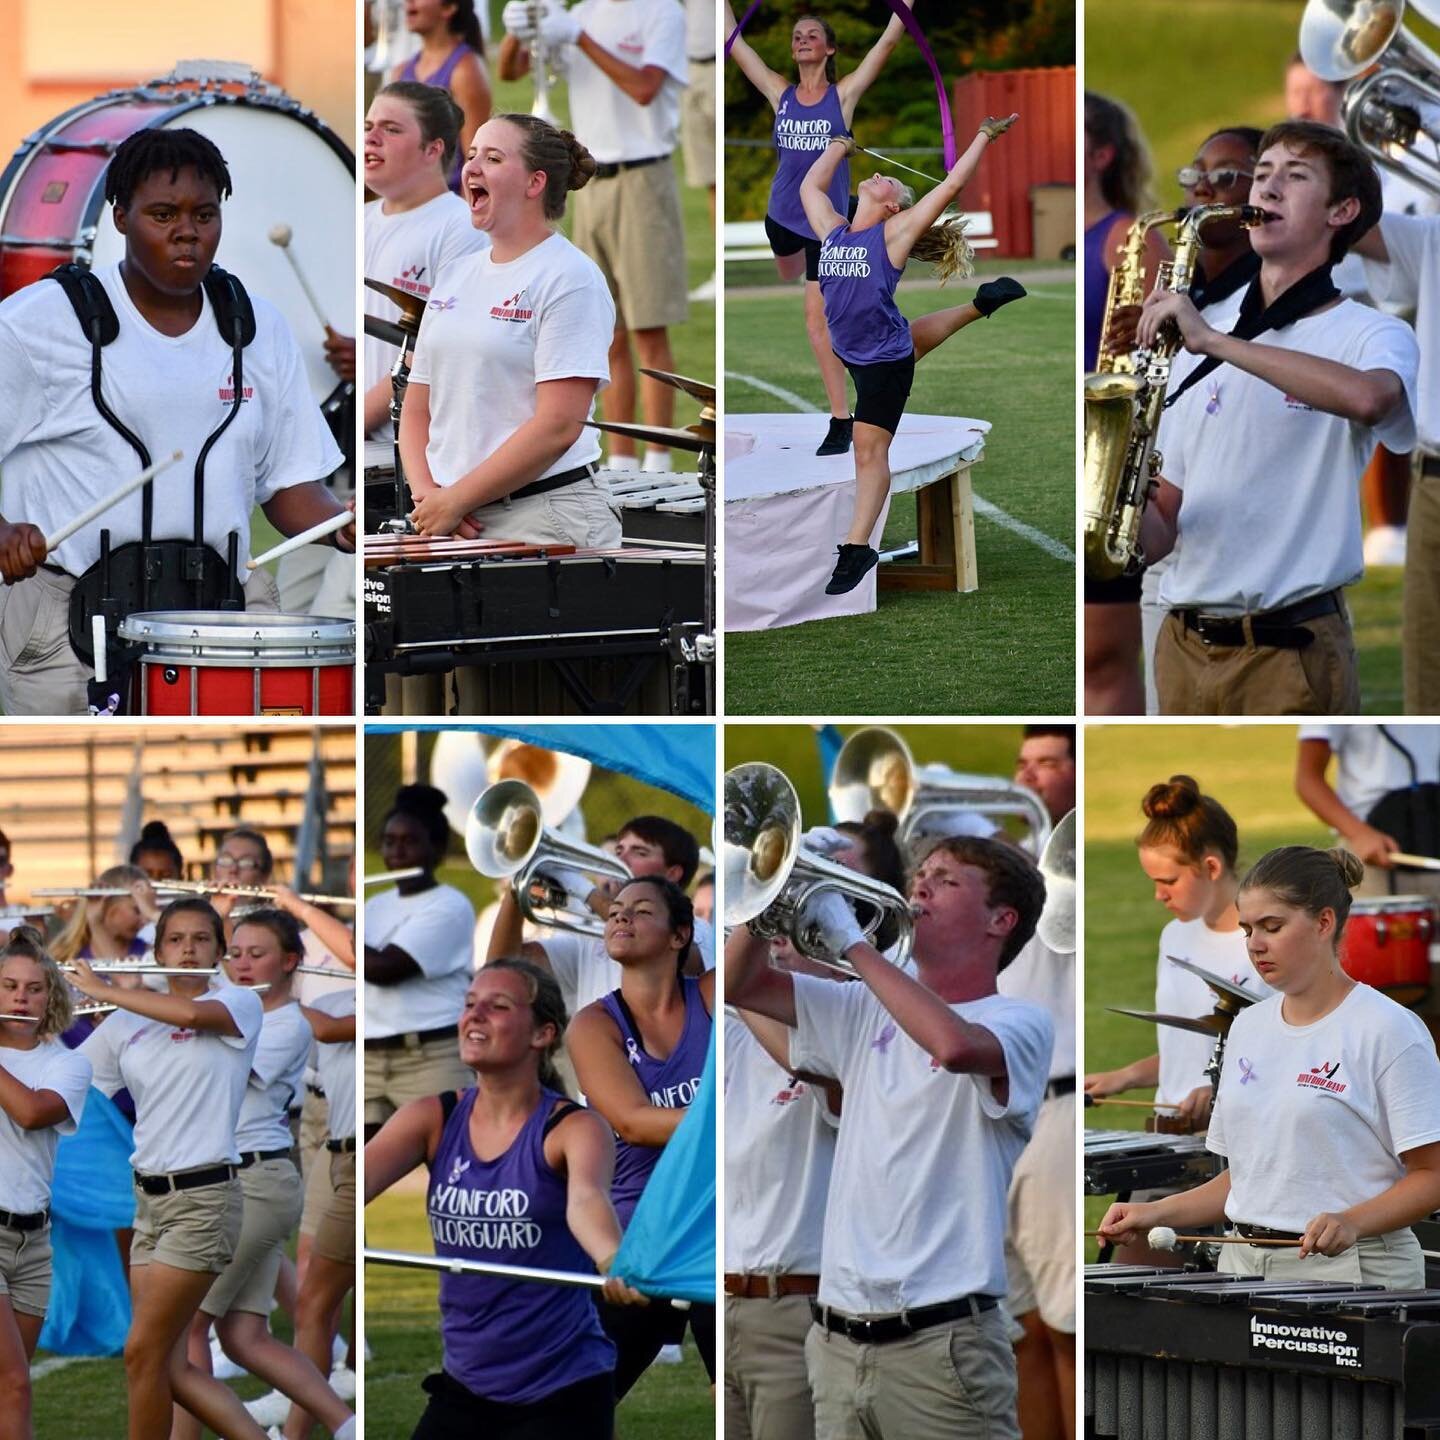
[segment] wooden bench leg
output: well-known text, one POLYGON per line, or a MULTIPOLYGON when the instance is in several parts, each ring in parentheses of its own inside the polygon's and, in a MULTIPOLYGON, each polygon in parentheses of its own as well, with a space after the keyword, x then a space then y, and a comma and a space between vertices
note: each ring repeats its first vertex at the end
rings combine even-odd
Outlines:
POLYGON ((963 593, 979 588, 974 531, 973 498, 968 465, 919 490, 916 495, 919 560, 913 563, 902 561, 880 567, 877 584, 882 590, 942 590, 963 593))

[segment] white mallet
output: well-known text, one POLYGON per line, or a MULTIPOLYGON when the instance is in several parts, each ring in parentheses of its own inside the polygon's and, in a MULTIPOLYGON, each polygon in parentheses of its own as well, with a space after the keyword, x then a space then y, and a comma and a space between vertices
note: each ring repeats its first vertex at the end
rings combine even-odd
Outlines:
POLYGON ((1176 1248, 1177 1240, 1177 1233, 1173 1228, 1164 1226, 1157 1226, 1148 1231, 1147 1242, 1150 1248, 1157 1251, 1172 1251, 1176 1248))
POLYGON ((328 319, 316 295, 305 276, 290 246, 293 235, 292 227, 284 223, 277 223, 271 227, 268 233, 269 240, 284 252, 295 274, 297 279, 322 327, 330 329, 328 319))
POLYGON ((252 571, 264 564, 288 554, 295 550, 343 529, 355 519, 353 512, 345 510, 328 517, 314 526, 289 538, 261 555, 247 560, 247 569, 252 571))

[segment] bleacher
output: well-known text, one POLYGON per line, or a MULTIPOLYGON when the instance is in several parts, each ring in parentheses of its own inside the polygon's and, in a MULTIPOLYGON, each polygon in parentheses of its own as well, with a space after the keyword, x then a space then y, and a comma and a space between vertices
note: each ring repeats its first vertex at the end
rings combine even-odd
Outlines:
POLYGON ((323 851, 330 871, 300 877, 308 888, 344 886, 346 864, 355 841, 356 777, 354 730, 348 727, 242 729, 238 726, 148 726, 140 733, 108 733, 104 726, 0 726, 0 826, 10 841, 14 873, 7 885, 7 899, 24 901, 36 888, 85 886, 102 870, 127 858, 116 846, 137 762, 141 776, 138 821, 164 820, 186 860, 188 879, 206 874, 224 834, 241 823, 263 832, 276 859, 276 879, 294 882, 295 848, 306 806, 312 757, 318 742, 328 798, 323 851))

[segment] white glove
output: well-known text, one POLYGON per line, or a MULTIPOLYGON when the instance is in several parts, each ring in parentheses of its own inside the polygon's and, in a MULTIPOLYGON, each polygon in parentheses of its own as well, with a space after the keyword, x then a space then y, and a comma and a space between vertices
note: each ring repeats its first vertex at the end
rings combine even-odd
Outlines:
POLYGON ((595 886, 593 880, 582 871, 556 863, 546 863, 537 868, 536 875, 552 882, 564 890, 571 901, 578 905, 584 905, 595 886))
POLYGON ((801 843, 804 848, 824 858, 832 858, 836 853, 849 849, 852 844, 852 839, 830 826, 815 826, 801 834, 801 843))
POLYGON ((557 48, 577 43, 583 28, 576 11, 567 10, 554 0, 546 0, 545 8, 541 16, 539 26, 539 38, 548 47, 557 48))
POLYGON ((801 927, 813 926, 818 929, 827 949, 835 956, 843 956, 848 949, 864 940, 864 934, 850 905, 837 891, 822 890, 807 902, 801 916, 801 927))
POLYGON ((502 21, 505 31, 526 45, 535 38, 536 30, 535 17, 527 0, 507 0, 502 12, 502 21))

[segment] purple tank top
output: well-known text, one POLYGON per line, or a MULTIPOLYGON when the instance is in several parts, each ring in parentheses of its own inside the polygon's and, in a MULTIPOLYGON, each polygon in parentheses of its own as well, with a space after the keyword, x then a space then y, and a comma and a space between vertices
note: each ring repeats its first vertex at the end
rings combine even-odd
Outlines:
MULTIPOLYGON (((657 1060, 644 1050, 641 1038, 618 990, 602 998, 602 1003, 620 1030, 629 1060, 652 1105, 662 1108, 688 1108, 697 1093, 709 1046, 712 1023, 696 979, 682 976, 681 983, 685 1006, 685 1021, 678 1044, 665 1060, 657 1060)), ((612 1200, 622 1227, 627 1226, 646 1184, 664 1148, 636 1145, 617 1138, 612 1200)))
POLYGON ((839 226, 823 240, 819 264, 819 284, 832 346, 843 362, 860 365, 907 359, 914 349, 907 319, 899 312, 894 300, 894 291, 902 272, 893 265, 886 250, 883 221, 862 231, 852 231, 848 225, 839 226))
MULTIPOLYGON (((402 67, 399 78, 450 90, 453 73, 465 56, 479 53, 461 40, 436 70, 424 78, 417 73, 420 57, 418 53, 402 67)), ((448 180, 449 189, 458 193, 460 172, 466 152, 472 137, 464 133, 462 128, 455 159, 448 180)))
MULTIPOLYGON (((832 138, 849 136, 850 132, 844 121, 836 86, 831 84, 818 103, 810 107, 797 102, 794 85, 786 89, 776 110, 773 134, 779 160, 771 189, 767 210, 769 217, 793 232, 809 238, 814 233, 805 214, 799 193, 802 180, 832 138)), ((826 194, 838 214, 847 214, 849 191, 849 159, 841 161, 826 194)))
POLYGON ((1086 374, 1094 372, 1110 277, 1110 271, 1103 256, 1113 223, 1122 217, 1122 212, 1114 210, 1084 231, 1084 265, 1083 270, 1084 302, 1083 361, 1086 374))
MULTIPOLYGON (((594 1267, 566 1223, 566 1181, 546 1163, 543 1152, 544 1128, 560 1095, 542 1087, 540 1102, 508 1150, 494 1161, 481 1161, 469 1144, 468 1127, 477 1092, 466 1090, 448 1118, 431 1169, 426 1207, 436 1255, 593 1274, 594 1267)), ((529 1404, 557 1390, 615 1368, 615 1348, 601 1329, 590 1293, 584 1289, 474 1275, 443 1275, 439 1283, 444 1371, 477 1396, 509 1404, 529 1404)))

